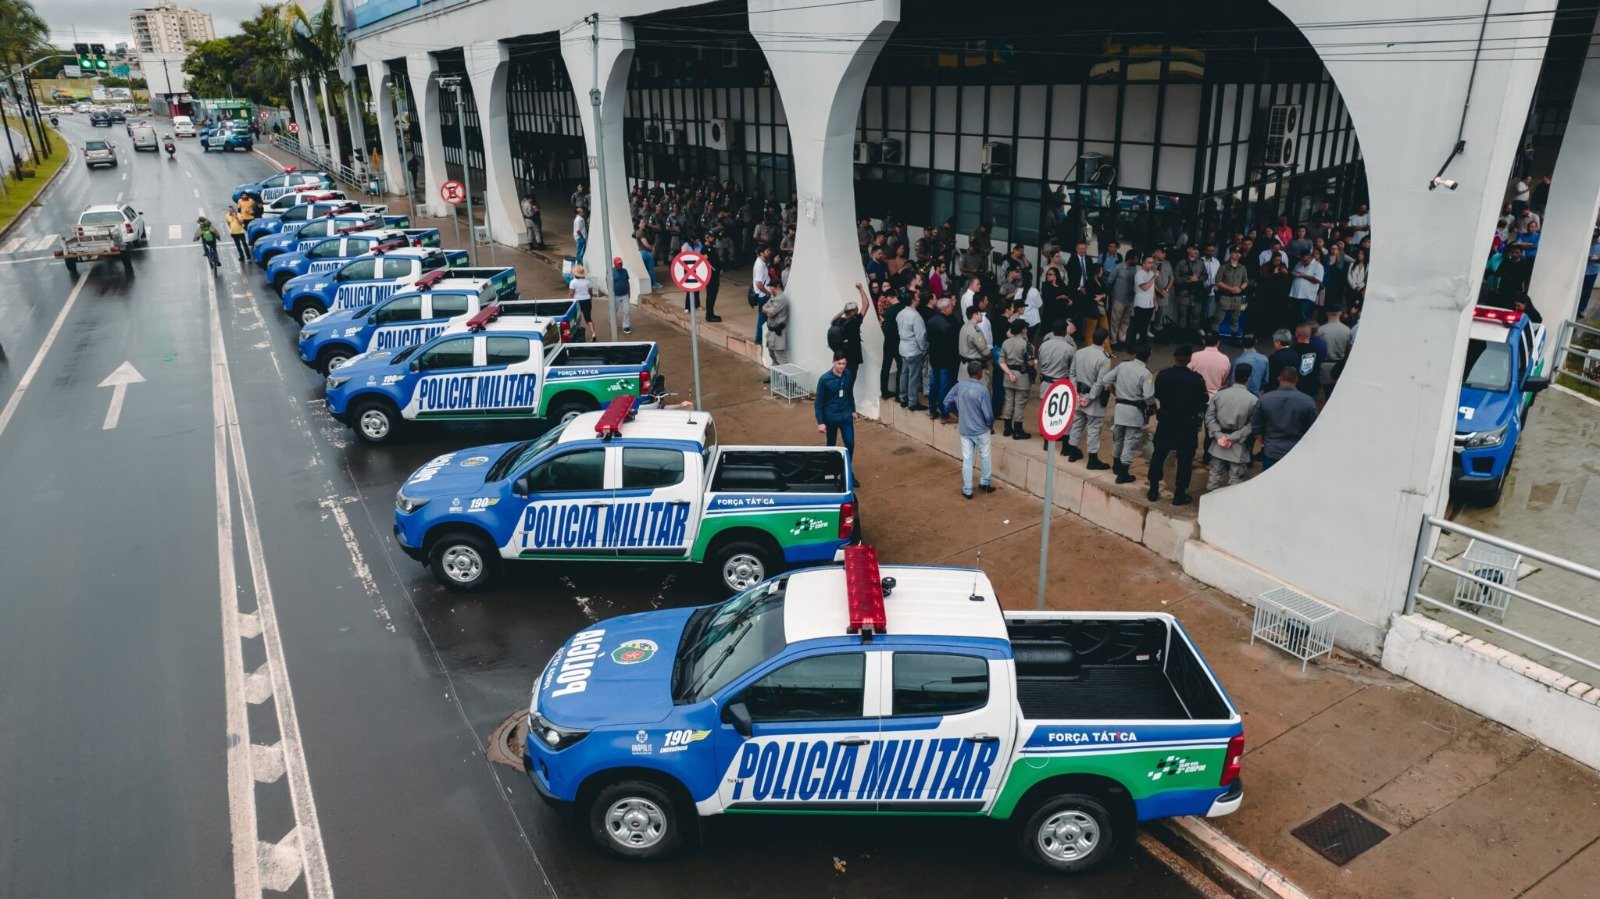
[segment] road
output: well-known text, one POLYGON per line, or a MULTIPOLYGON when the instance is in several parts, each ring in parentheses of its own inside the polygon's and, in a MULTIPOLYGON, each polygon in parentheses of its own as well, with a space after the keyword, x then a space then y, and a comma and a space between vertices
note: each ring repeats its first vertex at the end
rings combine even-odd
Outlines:
MULTIPOLYGON (((272 173, 268 161, 252 154, 205 154, 186 140, 176 156, 134 154, 119 129, 120 167, 89 172, 77 161, 36 212, 0 245, 0 402, 0 759, 0 895, 306 895, 610 895, 643 889, 674 894, 955 894, 1188 895, 1182 881, 1137 850, 1096 876, 1065 880, 1019 867, 1006 833, 976 822, 790 820, 713 826, 703 850, 665 864, 635 867, 597 856, 577 829, 539 802, 521 775, 484 757, 489 732, 526 704, 530 684, 560 641, 598 616, 705 601, 696 581, 670 569, 621 566, 521 567, 500 591, 467 598, 442 592, 390 537, 394 490, 417 465, 440 453, 502 436, 495 432, 456 431, 377 450, 359 445, 321 409, 321 382, 293 356, 294 324, 277 312, 258 272, 229 260, 213 279, 189 239, 197 213, 219 219, 233 185, 272 173), (82 206, 121 198, 146 215, 151 237, 127 280, 116 265, 89 266, 74 280, 48 251, 82 206), (127 385, 114 428, 108 415, 114 389, 100 384, 126 362, 145 380, 127 385)), ((87 122, 62 120, 74 144, 91 135, 87 122)), ((683 360, 668 360, 674 378, 687 379, 683 360)))

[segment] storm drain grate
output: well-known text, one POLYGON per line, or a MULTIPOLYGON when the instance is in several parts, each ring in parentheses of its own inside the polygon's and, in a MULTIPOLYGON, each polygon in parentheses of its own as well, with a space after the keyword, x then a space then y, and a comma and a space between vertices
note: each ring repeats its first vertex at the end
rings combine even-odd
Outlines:
POLYGON ((1335 865, 1342 866, 1387 838, 1391 834, 1347 805, 1340 803, 1291 831, 1293 835, 1335 865))

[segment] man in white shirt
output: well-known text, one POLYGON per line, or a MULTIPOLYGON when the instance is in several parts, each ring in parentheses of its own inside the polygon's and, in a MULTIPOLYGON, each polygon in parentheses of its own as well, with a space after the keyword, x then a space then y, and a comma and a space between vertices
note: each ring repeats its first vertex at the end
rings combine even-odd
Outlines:
POLYGON ((1352 231, 1348 246, 1357 247, 1370 231, 1370 218, 1367 204, 1360 204, 1356 213, 1350 216, 1347 221, 1348 227, 1352 231))
POLYGON ((1262 251, 1258 257, 1258 270, 1267 270, 1271 259, 1275 256, 1281 260, 1287 268, 1290 263, 1288 257, 1284 251, 1280 239, 1273 237, 1269 248, 1262 251))
POLYGON ((574 259, 581 263, 584 257, 588 235, 588 227, 586 210, 580 206, 575 209, 572 229, 575 245, 574 259))
POLYGON ((1202 322, 1212 322, 1215 303, 1215 289, 1216 279, 1221 264, 1216 254, 1216 247, 1214 243, 1206 243, 1201 258, 1205 271, 1204 283, 1203 287, 1204 297, 1202 322))
POLYGON ((771 247, 763 247, 757 255, 752 270, 749 302, 758 312, 755 330, 755 341, 758 345, 762 342, 766 321, 764 309, 765 304, 772 294, 768 283, 770 279, 769 267, 772 254, 771 247))
POLYGON ((1313 252, 1308 250, 1301 257, 1292 270, 1289 294, 1291 299, 1298 302, 1302 322, 1311 321, 1314 314, 1318 292, 1324 276, 1324 268, 1315 258, 1313 252))

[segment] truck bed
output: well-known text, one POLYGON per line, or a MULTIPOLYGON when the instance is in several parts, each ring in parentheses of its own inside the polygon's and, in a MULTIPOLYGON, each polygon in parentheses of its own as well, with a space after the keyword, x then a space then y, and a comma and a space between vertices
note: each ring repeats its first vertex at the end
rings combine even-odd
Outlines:
POLYGON ((1017 673, 1018 704, 1028 719, 1222 720, 1234 714, 1200 658, 1177 627, 1162 616, 1012 615, 1006 617, 1017 673))
POLYGON ((841 450, 828 448, 775 447, 723 447, 718 454, 709 492, 818 493, 843 493, 847 491, 846 460, 841 450))
POLYGON ((571 367, 594 368, 609 366, 641 366, 649 359, 656 346, 651 343, 587 343, 583 344, 563 344, 557 354, 549 360, 550 367, 571 367))

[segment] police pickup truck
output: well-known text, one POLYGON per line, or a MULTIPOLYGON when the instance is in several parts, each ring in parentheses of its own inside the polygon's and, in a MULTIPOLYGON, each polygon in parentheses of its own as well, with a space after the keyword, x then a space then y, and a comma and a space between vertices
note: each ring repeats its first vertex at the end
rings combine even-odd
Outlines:
POLYGON ((1546 335, 1544 327, 1519 311, 1483 306, 1474 308, 1459 399, 1453 447, 1451 489, 1459 497, 1492 506, 1499 501, 1520 434, 1536 394, 1550 385, 1544 373, 1543 350, 1546 335))
POLYGON ((308 222, 329 216, 350 213, 381 214, 381 208, 375 213, 352 201, 344 200, 324 200, 296 205, 280 215, 255 219, 248 224, 246 231, 247 242, 252 248, 261 239, 280 232, 296 224, 308 222))
POLYGON ((254 262, 264 267, 277 255, 287 252, 301 252, 319 240, 357 231, 387 228, 410 229, 410 217, 403 215, 390 215, 374 216, 359 212, 347 213, 326 216, 312 221, 285 225, 279 232, 259 239, 251 249, 254 262))
POLYGON ((291 279, 303 275, 333 271, 352 259, 365 255, 379 248, 394 249, 404 246, 430 247, 437 248, 442 245, 440 231, 435 228, 407 229, 381 228, 351 231, 312 242, 305 250, 281 253, 267 265, 264 277, 267 283, 281 294, 285 285, 291 279))
POLYGON ((334 188, 334 180, 328 173, 299 171, 293 168, 289 168, 260 182, 242 184, 236 187, 232 194, 232 202, 237 203, 244 195, 248 194, 263 202, 269 202, 288 192, 300 187, 310 186, 320 188, 334 188))
POLYGON ((570 299, 540 300, 501 299, 499 290, 490 279, 441 278, 457 270, 443 269, 425 276, 409 289, 402 290, 371 306, 330 312, 305 325, 299 333, 299 356, 304 363, 325 374, 361 352, 395 351, 431 340, 448 330, 464 330, 467 321, 492 304, 498 304, 502 315, 536 316, 554 322, 558 339, 564 343, 583 336, 577 302, 570 299))
POLYGON ((1178 815, 1221 816, 1237 810, 1243 797, 1240 769, 1244 740, 1241 717, 1179 622, 1167 613, 1003 612, 987 576, 976 569, 878 565, 872 546, 845 549, 843 566, 806 569, 764 581, 717 605, 640 613, 598 622, 569 639, 553 656, 534 685, 524 762, 535 788, 548 800, 571 809, 599 847, 625 858, 648 859, 667 855, 698 832, 699 817, 724 814, 845 814, 983 817, 1008 822, 1025 859, 1060 872, 1086 872, 1130 842, 1135 822, 1178 815))
MULTIPOLYGON (((603 411, 578 415, 532 441, 477 447, 437 457, 416 471, 398 491, 395 532, 403 551, 429 566, 443 586, 464 592, 491 585, 503 559, 528 559, 703 563, 727 590, 742 590, 786 567, 835 560, 842 547, 856 540, 856 504, 847 454, 835 447, 718 446, 713 418, 704 411, 638 409, 633 397, 612 400, 603 411)), ((604 344, 572 346, 580 354, 604 344)))
POLYGON ((453 269, 449 277, 493 279, 503 296, 515 292, 515 271, 511 269, 489 268, 464 268, 468 258, 466 251, 423 247, 401 247, 369 254, 347 261, 335 270, 297 276, 284 283, 282 294, 284 311, 304 324, 331 310, 353 309, 373 304, 414 283, 430 272, 453 269))
POLYGON ((403 423, 487 420, 568 419, 597 408, 618 397, 647 398, 652 402, 663 381, 657 376, 658 352, 655 343, 561 343, 558 326, 552 320, 529 316, 501 315, 498 306, 490 306, 466 322, 463 331, 447 332, 429 341, 393 352, 382 350, 355 355, 328 374, 326 396, 328 410, 367 443, 381 444, 393 440, 403 423))

